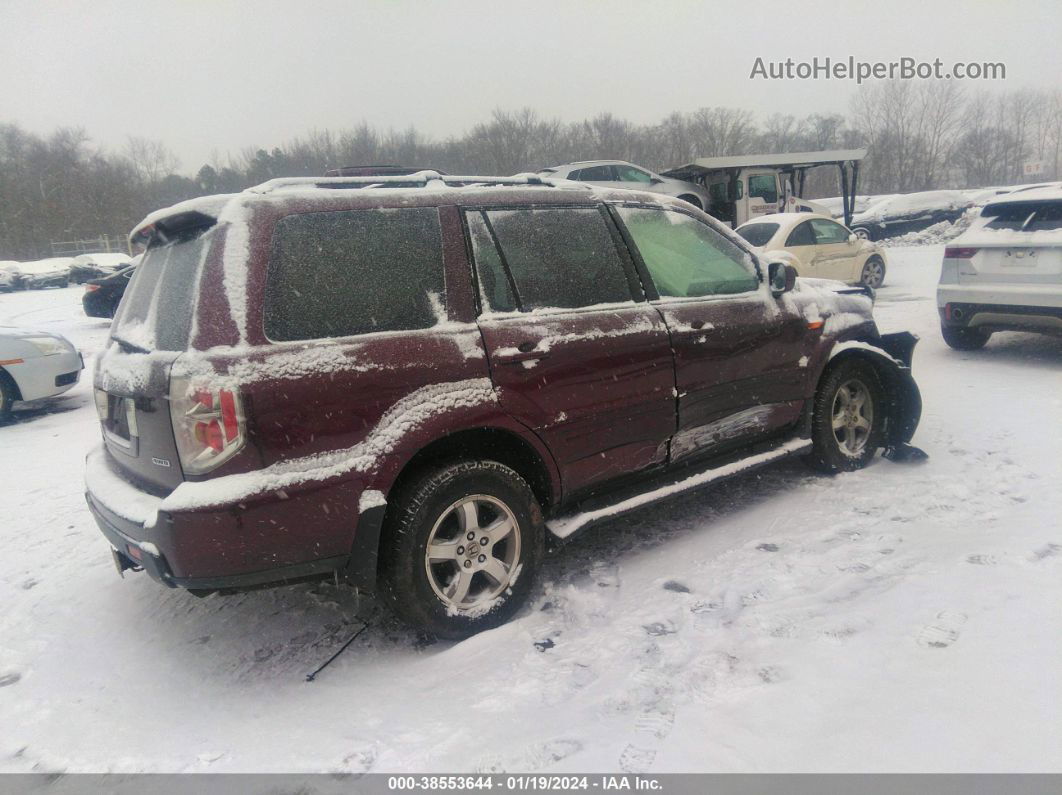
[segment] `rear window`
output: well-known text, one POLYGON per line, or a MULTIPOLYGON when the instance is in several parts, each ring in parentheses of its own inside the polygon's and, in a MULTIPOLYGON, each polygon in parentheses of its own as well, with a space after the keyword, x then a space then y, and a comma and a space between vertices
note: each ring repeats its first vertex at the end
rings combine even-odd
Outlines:
POLYGON ((139 265, 135 267, 112 330, 112 337, 131 346, 147 350, 181 351, 187 349, 190 341, 196 287, 200 270, 214 238, 214 232, 199 228, 185 231, 169 242, 150 245, 139 265))
POLYGON ((766 245, 778 230, 780 224, 770 223, 757 223, 740 227, 735 231, 753 246, 759 247, 766 245))
POLYGON ((374 332, 425 329, 437 323, 445 305, 441 230, 437 208, 407 208, 298 214, 278 220, 274 230, 265 299, 265 332, 275 342, 350 336, 374 332))
POLYGON ((985 226, 989 229, 1001 229, 1031 231, 1039 231, 1056 230, 1062 228, 1062 202, 1026 202, 991 205, 984 210, 983 214, 992 218, 985 226))

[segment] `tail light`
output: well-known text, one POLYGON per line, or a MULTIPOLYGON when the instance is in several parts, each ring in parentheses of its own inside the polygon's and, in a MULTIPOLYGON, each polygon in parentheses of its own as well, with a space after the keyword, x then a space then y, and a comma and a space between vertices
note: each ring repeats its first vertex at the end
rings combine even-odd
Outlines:
POLYGON ((979 248, 967 247, 946 247, 944 253, 944 257, 954 259, 970 259, 978 252, 979 248))
POLYGON ((85 292, 94 292, 100 289, 100 285, 90 284, 85 284, 85 292))
POLYGON ((170 395, 170 408, 175 438, 183 470, 187 474, 202 474, 215 468, 232 457, 243 447, 246 438, 245 419, 239 394, 233 390, 194 384, 184 378, 171 378, 170 395))

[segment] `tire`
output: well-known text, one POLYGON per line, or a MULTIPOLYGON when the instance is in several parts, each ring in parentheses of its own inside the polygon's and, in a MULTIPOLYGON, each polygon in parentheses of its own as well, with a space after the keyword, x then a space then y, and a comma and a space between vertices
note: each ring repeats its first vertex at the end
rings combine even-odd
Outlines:
POLYGON ((495 461, 467 460, 428 470, 397 490, 394 504, 399 512, 388 517, 381 549, 380 590, 398 616, 417 629, 437 637, 459 639, 505 623, 527 601, 544 554, 545 527, 541 509, 527 482, 511 469, 495 461), (438 553, 429 557, 429 546, 438 553))
POLYGON ((9 380, 10 376, 0 368, 0 423, 5 422, 9 419, 14 401, 16 392, 9 380))
POLYGON ((941 330, 942 336, 947 345, 955 350, 966 351, 978 350, 984 347, 993 333, 976 328, 951 327, 942 325, 941 330))
POLYGON ((881 287, 884 282, 886 270, 883 260, 874 254, 865 261, 861 275, 860 283, 875 290, 881 287))
POLYGON ((860 227, 856 227, 851 230, 857 237, 863 240, 872 240, 871 236, 869 232, 866 228, 860 227))
POLYGON ((703 210, 703 205, 699 198, 693 195, 683 195, 678 197, 679 199, 687 202, 691 204, 698 209, 703 210))
POLYGON ((817 470, 829 473, 857 470, 866 466, 882 444, 886 411, 884 392, 877 372, 872 364, 861 358, 848 357, 829 369, 821 381, 814 397, 812 428, 813 449, 807 458, 807 463, 817 470))

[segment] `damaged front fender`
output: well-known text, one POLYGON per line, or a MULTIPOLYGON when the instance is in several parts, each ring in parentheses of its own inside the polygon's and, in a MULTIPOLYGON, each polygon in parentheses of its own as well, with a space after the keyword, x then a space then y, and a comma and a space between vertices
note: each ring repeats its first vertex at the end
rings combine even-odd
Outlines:
POLYGON ((844 356, 860 356, 872 362, 880 376, 886 393, 887 404, 886 408, 887 418, 885 432, 886 457, 896 460, 926 457, 924 453, 909 445, 918 426, 922 411, 922 401, 920 391, 912 375, 911 367, 914 348, 919 338, 909 331, 882 335, 871 341, 857 340, 837 343, 831 351, 829 360, 844 356))

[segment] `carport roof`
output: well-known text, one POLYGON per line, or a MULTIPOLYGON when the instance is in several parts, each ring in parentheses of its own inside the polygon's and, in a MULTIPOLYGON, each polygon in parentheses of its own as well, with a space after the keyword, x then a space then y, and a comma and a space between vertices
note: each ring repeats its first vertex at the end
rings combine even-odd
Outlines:
POLYGON ((704 158, 697 158, 693 162, 662 172, 669 177, 678 173, 688 173, 752 167, 795 167, 800 168, 862 160, 867 154, 867 148, 836 150, 772 154, 757 154, 704 158))

